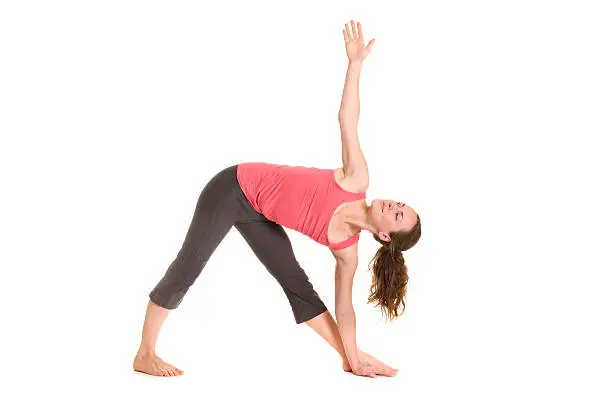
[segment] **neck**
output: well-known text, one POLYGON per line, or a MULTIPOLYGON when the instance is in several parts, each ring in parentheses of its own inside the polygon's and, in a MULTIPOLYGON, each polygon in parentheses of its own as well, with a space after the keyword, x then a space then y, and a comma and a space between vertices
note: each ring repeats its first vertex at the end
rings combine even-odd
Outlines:
POLYGON ((365 200, 361 200, 353 202, 342 211, 341 216, 342 221, 347 224, 353 233, 357 233, 361 230, 367 230, 375 234, 377 233, 371 222, 371 206, 367 204, 365 200))

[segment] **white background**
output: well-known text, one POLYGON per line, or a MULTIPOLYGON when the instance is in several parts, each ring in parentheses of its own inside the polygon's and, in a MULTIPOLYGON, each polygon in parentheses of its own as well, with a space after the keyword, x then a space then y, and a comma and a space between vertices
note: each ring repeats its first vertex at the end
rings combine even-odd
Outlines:
MULTIPOLYGON (((610 158, 612 79, 610 10, 605 1, 314 1, 175 2, 123 1, 3 1, 0 6, 0 117, 2 328, 1 404, 14 406, 56 402, 65 405, 233 405, 245 403, 280 405, 540 406, 545 405, 610 406, 611 356, 610 158), (340 356, 306 325, 296 325, 285 295, 235 229, 228 234, 179 308, 171 313, 161 333, 157 354, 186 372, 179 378, 156 378, 131 371, 149 293, 180 249, 201 189, 218 170, 246 160, 330 168, 341 167, 341 148, 337 116, 347 63, 341 29, 351 18, 362 22, 366 40, 377 38, 362 71, 359 135, 372 174, 367 197, 407 201, 422 216, 421 242, 405 253, 410 276, 406 313, 389 324, 366 299, 371 279, 367 266, 378 245, 368 234, 360 238, 360 265, 354 285, 358 346, 399 370, 397 377, 369 379, 342 372, 340 356)), ((327 248, 289 229, 295 253, 322 298, 333 311, 333 260, 327 248)))

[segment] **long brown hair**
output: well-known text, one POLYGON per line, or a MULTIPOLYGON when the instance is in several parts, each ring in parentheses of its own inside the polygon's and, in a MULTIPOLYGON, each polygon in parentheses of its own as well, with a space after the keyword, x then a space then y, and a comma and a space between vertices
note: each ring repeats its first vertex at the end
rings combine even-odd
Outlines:
POLYGON ((374 233, 373 237, 382 245, 378 250, 369 264, 372 272, 372 282, 368 299, 368 303, 375 303, 375 306, 380 306, 383 313, 391 320, 401 315, 405 310, 405 303, 404 298, 407 292, 408 270, 402 252, 411 248, 417 243, 421 235, 421 221, 417 213, 417 221, 414 227, 408 231, 390 232, 390 242, 383 241, 374 233), (402 311, 398 312, 401 305, 402 311))

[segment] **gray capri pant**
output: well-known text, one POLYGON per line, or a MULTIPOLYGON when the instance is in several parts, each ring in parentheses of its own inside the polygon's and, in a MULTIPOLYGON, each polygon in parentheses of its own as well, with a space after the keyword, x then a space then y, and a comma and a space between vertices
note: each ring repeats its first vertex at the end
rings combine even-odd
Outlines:
POLYGON ((215 175, 206 185, 202 191, 197 202, 194 215, 181 249, 163 277, 149 294, 150 300, 157 305, 167 309, 174 309, 178 307, 189 288, 200 274, 215 249, 233 226, 240 232, 258 258, 281 286, 287 296, 297 324, 307 321, 326 311, 326 307, 313 287, 304 271, 296 259, 288 235, 281 225, 271 221, 255 210, 246 198, 237 180, 237 164, 224 169, 215 175))

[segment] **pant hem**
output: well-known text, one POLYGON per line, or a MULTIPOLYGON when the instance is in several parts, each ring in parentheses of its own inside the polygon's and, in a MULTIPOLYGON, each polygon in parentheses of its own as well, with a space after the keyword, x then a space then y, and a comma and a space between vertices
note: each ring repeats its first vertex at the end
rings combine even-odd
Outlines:
POLYGON ((156 305, 163 308, 170 310, 177 309, 178 305, 179 304, 171 305, 166 302, 162 301, 157 297, 156 297, 154 293, 150 293, 149 295, 149 299, 156 305))
POLYGON ((323 305, 323 307, 319 309, 312 313, 306 314, 300 317, 301 318, 296 318, 296 324, 300 324, 311 320, 327 311, 327 307, 323 305))

